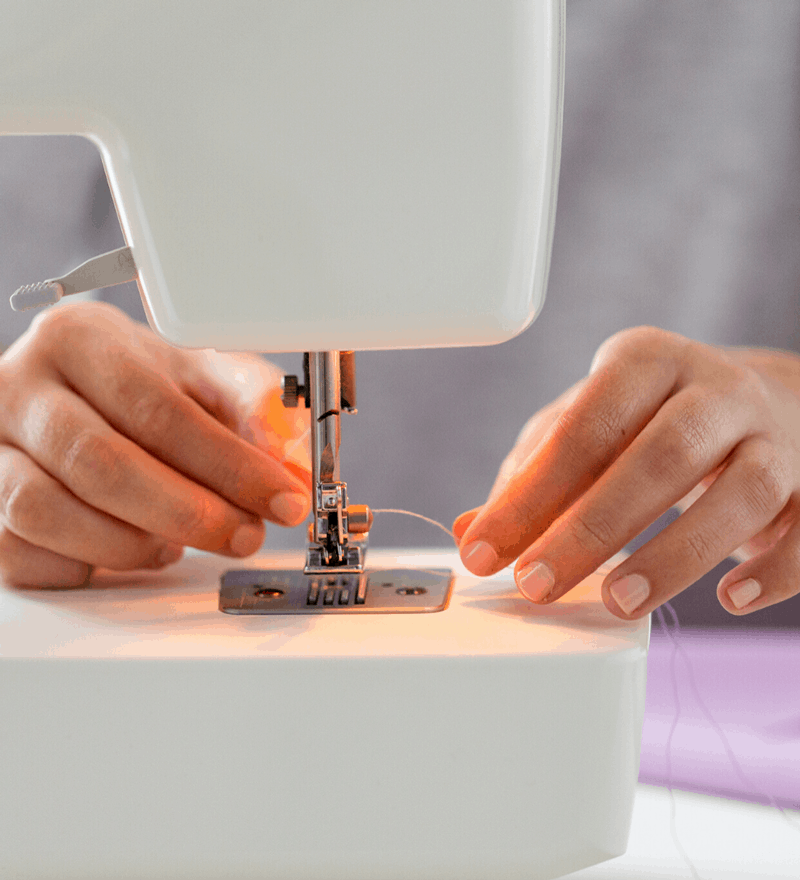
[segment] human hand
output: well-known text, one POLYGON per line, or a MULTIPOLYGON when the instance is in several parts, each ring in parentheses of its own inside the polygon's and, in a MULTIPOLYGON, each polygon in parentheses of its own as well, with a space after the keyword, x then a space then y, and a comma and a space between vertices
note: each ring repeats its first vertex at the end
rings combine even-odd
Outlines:
POLYGON ((255 356, 184 350, 169 345, 115 308, 102 304, 61 305, 42 314, 0 360, 0 581, 19 586, 72 586, 82 584, 94 565, 119 570, 162 567, 178 560, 185 545, 234 557, 248 556, 262 546, 265 518, 287 526, 302 522, 310 505, 310 472, 304 466, 304 448, 294 440, 302 435, 307 418, 302 411, 268 423, 278 391, 279 371, 255 356), (296 448, 282 465, 289 444, 296 448))
POLYGON ((463 562, 475 574, 490 576, 516 560, 514 576, 521 593, 535 603, 554 602, 615 554, 670 507, 683 502, 684 513, 610 572, 602 584, 602 599, 611 612, 624 619, 640 618, 677 594, 734 552, 744 561, 721 579, 717 592, 721 605, 732 614, 745 614, 787 599, 800 591, 800 359, 789 353, 716 348, 654 328, 642 327, 617 333, 599 348, 588 376, 529 421, 502 467, 486 504, 461 515, 453 524, 463 562))

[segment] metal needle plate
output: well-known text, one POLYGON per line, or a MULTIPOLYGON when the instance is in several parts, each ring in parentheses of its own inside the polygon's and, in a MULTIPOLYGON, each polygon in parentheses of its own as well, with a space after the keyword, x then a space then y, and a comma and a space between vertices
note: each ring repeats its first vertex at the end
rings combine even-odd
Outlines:
POLYGON ((220 611, 232 614, 258 615, 281 614, 403 613, 440 611, 447 607, 452 587, 453 575, 449 569, 412 570, 408 569, 373 570, 360 573, 333 573, 307 575, 298 570, 257 570, 230 570, 222 576, 219 603, 220 611))

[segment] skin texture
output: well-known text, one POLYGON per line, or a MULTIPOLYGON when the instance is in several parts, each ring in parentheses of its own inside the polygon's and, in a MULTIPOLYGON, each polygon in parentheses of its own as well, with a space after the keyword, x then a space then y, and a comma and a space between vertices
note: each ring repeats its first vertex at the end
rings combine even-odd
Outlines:
POLYGON ((716 591, 721 605, 732 614, 743 615, 787 599, 800 589, 800 357, 784 352, 712 347, 648 326, 616 333, 598 349, 589 375, 529 420, 502 466, 485 505, 458 516, 453 526, 464 564, 477 575, 490 576, 516 560, 514 575, 521 594, 541 605, 555 601, 610 558, 672 506, 683 507, 683 515, 607 574, 601 596, 609 610, 622 619, 642 618, 734 553, 743 562, 724 576, 716 591), (533 565, 533 576, 524 582, 524 573, 533 565))
POLYGON ((14 586, 75 586, 85 583, 95 566, 119 570, 162 567, 179 559, 185 545, 237 558, 249 555, 262 546, 265 519, 284 525, 301 523, 309 511, 311 479, 307 451, 299 439, 307 427, 304 409, 276 416, 280 371, 255 356, 184 350, 172 347, 110 305, 84 303, 53 308, 37 316, 30 328, 0 359, 0 580, 14 586), (272 425, 260 430, 262 420, 272 414, 272 425))

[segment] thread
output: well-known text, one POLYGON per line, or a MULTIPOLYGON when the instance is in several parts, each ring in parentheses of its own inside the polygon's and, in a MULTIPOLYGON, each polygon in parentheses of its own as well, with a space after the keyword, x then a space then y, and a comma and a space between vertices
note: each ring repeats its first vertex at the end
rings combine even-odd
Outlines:
POLYGON ((670 641, 672 648, 670 660, 670 675, 675 703, 675 713, 665 748, 665 761, 667 768, 667 780, 671 803, 671 816, 670 823, 672 839, 691 872, 693 878, 699 877, 694 866, 681 844, 677 834, 676 815, 676 803, 671 781, 671 757, 672 739, 682 710, 678 692, 676 661, 679 653, 684 661, 691 691, 703 715, 722 743, 728 759, 739 779, 745 787, 767 801, 782 817, 793 831, 800 833, 800 828, 786 810, 778 804, 772 794, 753 784, 742 768, 725 733, 708 708, 698 689, 692 664, 687 652, 677 637, 680 633, 680 626, 677 614, 674 608, 668 601, 663 606, 656 609, 660 628, 670 641), (672 619, 672 628, 668 627, 662 609, 666 609, 672 619))
POLYGON ((287 445, 283 447, 283 452, 279 462, 284 463, 289 456, 294 450, 299 445, 306 440, 306 438, 310 436, 310 428, 307 428, 304 433, 287 445))
POLYGON ((414 512, 401 509, 371 509, 373 514, 393 513, 398 514, 402 514, 418 518, 434 525, 441 529, 455 540, 455 534, 441 523, 433 519, 414 512))
MULTIPOLYGON (((680 840, 677 829, 677 806, 672 783, 672 769, 671 764, 672 742, 681 714, 681 705, 677 683, 677 676, 675 666, 677 655, 677 642, 673 638, 667 627, 662 608, 658 607, 656 611, 661 629, 670 640, 672 647, 672 652, 670 658, 670 678, 672 686, 675 709, 671 726, 665 747, 665 756, 667 783, 670 799, 670 831, 673 842, 681 857, 688 867, 693 880, 701 880, 700 876, 684 848, 680 840)), ((677 628, 677 615, 667 601, 665 605, 670 607, 677 628)))
POLYGON ((694 674, 694 670, 687 652, 678 639, 672 635, 680 635, 680 626, 677 614, 671 604, 667 602, 663 606, 670 614, 673 624, 672 629, 668 628, 661 608, 656 610, 659 620, 660 627, 672 644, 671 672, 674 688, 678 688, 673 659, 680 654, 684 662, 691 691, 704 716, 722 743, 728 759, 740 781, 745 787, 766 801, 779 813, 792 829, 800 834, 800 828, 786 810, 778 804, 772 794, 753 784, 752 780, 747 776, 738 760, 725 732, 713 716, 700 694, 694 674))

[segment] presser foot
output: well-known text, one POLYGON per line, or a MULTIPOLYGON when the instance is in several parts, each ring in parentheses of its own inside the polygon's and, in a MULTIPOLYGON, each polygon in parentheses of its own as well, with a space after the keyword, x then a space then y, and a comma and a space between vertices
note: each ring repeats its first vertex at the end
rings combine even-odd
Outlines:
POLYGON ((351 535, 346 545, 340 549, 340 561, 336 562, 332 561, 331 555, 326 548, 319 544, 309 543, 306 552, 306 561, 303 574, 310 575, 315 574, 320 575, 331 574, 360 573, 364 571, 367 546, 367 536, 356 537, 351 535))
POLYGON ((231 614, 248 615, 349 614, 434 612, 444 610, 449 603, 454 575, 450 569, 427 570, 393 569, 349 573, 341 570, 310 575, 298 570, 278 570, 262 569, 229 571, 222 576, 219 603, 219 610, 231 614))

